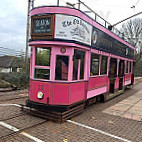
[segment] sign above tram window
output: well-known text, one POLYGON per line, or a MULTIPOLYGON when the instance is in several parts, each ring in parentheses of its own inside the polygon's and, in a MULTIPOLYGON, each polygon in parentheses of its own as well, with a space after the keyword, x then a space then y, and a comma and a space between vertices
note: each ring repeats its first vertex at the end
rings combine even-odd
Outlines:
POLYGON ((33 19, 33 32, 34 34, 43 33, 50 33, 51 31, 51 17, 46 17, 48 18, 37 18, 33 19))
POLYGON ((55 31, 55 37, 56 39, 71 40, 77 41, 88 45, 91 45, 91 38, 92 30, 92 26, 83 20, 77 17, 68 15, 56 14, 55 31))
POLYGON ((95 27, 93 27, 92 36, 92 48, 103 51, 114 54, 119 56, 128 58, 133 59, 134 59, 134 50, 126 45, 115 39, 109 35, 104 32, 100 30, 95 27))
POLYGON ((42 38, 48 38, 46 39, 51 38, 49 37, 53 35, 53 31, 54 19, 53 15, 41 15, 39 16, 35 16, 31 18, 31 36, 33 36, 33 38, 38 37, 36 38, 40 37, 41 40, 42 36, 44 37, 42 38))

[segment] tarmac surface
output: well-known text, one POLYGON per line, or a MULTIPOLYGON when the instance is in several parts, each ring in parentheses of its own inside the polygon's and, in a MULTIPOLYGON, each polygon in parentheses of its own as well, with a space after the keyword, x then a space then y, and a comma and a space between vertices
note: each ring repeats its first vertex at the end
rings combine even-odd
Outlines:
POLYGON ((26 91, 27 90, 14 92, 4 93, 0 93, 0 142, 141 142, 142 140, 142 84, 141 80, 131 89, 127 89, 123 94, 112 99, 104 103, 97 103, 92 105, 85 109, 83 113, 75 117, 74 118, 63 123, 58 123, 31 116, 26 114, 22 112, 20 106, 17 104, 24 104, 26 99, 28 98, 26 91))

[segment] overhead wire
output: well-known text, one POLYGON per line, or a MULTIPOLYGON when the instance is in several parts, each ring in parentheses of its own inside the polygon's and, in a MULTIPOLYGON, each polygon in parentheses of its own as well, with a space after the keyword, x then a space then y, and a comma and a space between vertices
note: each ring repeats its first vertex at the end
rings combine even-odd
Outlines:
POLYGON ((138 0, 136 4, 135 3, 135 7, 139 2, 141 0, 138 0))
MULTIPOLYGON (((22 51, 16 51, 16 50, 3 47, 0 47, 0 56, 12 56, 21 57, 26 55, 26 53, 22 51)), ((30 56, 30 53, 28 53, 28 56, 30 56)))

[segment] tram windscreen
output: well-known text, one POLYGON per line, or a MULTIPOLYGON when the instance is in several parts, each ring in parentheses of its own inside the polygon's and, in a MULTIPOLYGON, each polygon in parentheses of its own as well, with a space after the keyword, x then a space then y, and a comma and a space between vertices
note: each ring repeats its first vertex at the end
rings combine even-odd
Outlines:
POLYGON ((38 79, 44 79, 49 80, 50 78, 50 71, 49 66, 50 68, 50 62, 51 48, 47 47, 36 47, 35 60, 35 66, 34 77, 38 79))
POLYGON ((35 78, 41 79, 45 79, 49 80, 50 76, 50 70, 48 69, 41 69, 35 68, 35 78))
POLYGON ((55 80, 68 80, 68 67, 69 57, 67 56, 63 56, 57 55, 56 58, 56 63, 55 76, 55 80))
POLYGON ((44 66, 50 66, 50 58, 51 48, 45 48, 37 47, 36 50, 36 56, 35 65, 44 66))

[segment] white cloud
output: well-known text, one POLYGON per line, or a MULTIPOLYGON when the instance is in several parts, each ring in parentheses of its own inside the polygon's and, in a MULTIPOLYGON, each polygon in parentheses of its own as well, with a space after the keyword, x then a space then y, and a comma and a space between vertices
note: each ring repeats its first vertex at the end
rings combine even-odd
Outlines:
MULTIPOLYGON (((20 5, 18 7, 18 1, 20 0, 15 0, 13 1, 9 0, 5 0, 1 2, 0 11, 1 14, 0 17, 1 24, 0 29, 0 46, 12 49, 20 50, 24 48, 25 48, 25 41, 26 23, 26 9, 24 12, 20 7, 19 9, 20 5), (22 41, 22 45, 21 43, 22 41)), ((25 8, 27 8, 22 6, 24 6, 22 2, 21 5, 21 7, 25 8)))

